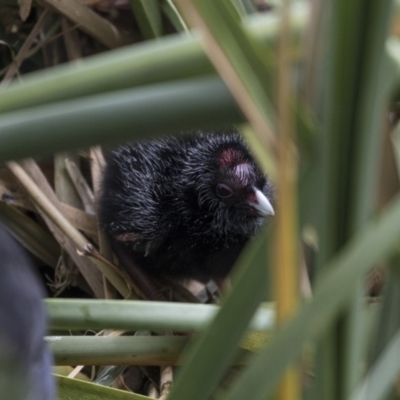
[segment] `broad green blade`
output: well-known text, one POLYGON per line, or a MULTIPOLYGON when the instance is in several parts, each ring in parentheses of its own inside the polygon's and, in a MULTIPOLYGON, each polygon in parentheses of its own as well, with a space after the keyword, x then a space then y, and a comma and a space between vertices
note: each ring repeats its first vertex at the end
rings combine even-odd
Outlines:
POLYGON ((389 342, 400 328, 400 316, 398 312, 398 306, 400 303, 400 286, 397 268, 398 268, 399 260, 397 256, 396 263, 392 262, 391 268, 386 277, 387 279, 387 284, 382 294, 383 298, 379 320, 376 329, 375 336, 375 342, 371 347, 371 357, 370 361, 372 365, 376 360, 385 349, 385 344, 389 342))
POLYGON ((213 68, 202 50, 198 39, 191 36, 176 35, 159 41, 151 41, 86 58, 78 65, 62 65, 33 73, 26 77, 23 84, 12 82, 8 88, 1 90, 0 103, 0 113, 30 107, 107 92, 119 90, 148 84, 202 76, 213 73, 213 68))
POLYGON ((189 33, 188 27, 180 14, 177 9, 173 2, 173 0, 162 0, 162 7, 164 12, 175 28, 178 32, 182 32, 189 33))
POLYGON ((179 357, 181 353, 188 341, 188 337, 174 336, 124 336, 120 337, 102 336, 50 336, 46 338, 50 349, 54 355, 56 365, 146 365, 150 366, 161 365, 176 365, 179 357))
POLYGON ((162 35, 162 21, 161 17, 160 6, 157 0, 130 0, 131 7, 136 20, 143 35, 145 39, 151 39, 156 38, 162 35))
POLYGON ((400 330, 398 330, 392 339, 387 343, 383 352, 373 365, 371 370, 363 380, 351 398, 351 400, 383 400, 393 387, 400 373, 400 330))
POLYGON ((58 387, 58 391, 57 400, 150 400, 150 397, 140 395, 124 391, 90 383, 57 375, 58 387))
MULTIPOLYGON (((217 314, 220 308, 218 305, 146 301, 96 300, 92 299, 47 299, 46 303, 50 329, 57 330, 113 329, 128 330, 160 330, 182 332, 206 330, 217 314)), ((268 331, 273 329, 275 317, 275 313, 272 304, 266 304, 258 309, 248 328, 255 331, 268 331)))
POLYGON ((238 344, 244 333, 253 315, 265 292, 267 283, 265 241, 266 243, 266 232, 264 231, 242 254, 236 265, 235 274, 236 282, 223 304, 221 309, 205 334, 198 338, 188 350, 186 355, 183 359, 184 365, 178 376, 169 399, 174 400, 188 399, 193 400, 207 400, 230 364, 238 353, 238 344))
POLYGON ((62 150, 81 148, 96 144, 116 144, 123 141, 144 139, 157 135, 179 132, 192 129, 212 127, 242 122, 243 118, 225 85, 217 78, 204 78, 174 83, 169 83, 111 93, 100 96, 95 96, 7 113, 0 116, 0 162, 51 153, 62 150))

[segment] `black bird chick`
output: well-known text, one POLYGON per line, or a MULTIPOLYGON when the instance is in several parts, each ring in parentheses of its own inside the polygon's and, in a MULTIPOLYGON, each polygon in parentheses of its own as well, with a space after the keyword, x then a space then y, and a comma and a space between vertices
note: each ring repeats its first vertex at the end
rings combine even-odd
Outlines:
POLYGON ((134 261, 148 272, 180 280, 193 279, 205 282, 211 279, 221 280, 226 277, 245 244, 274 212, 271 202, 273 192, 271 184, 258 167, 239 133, 190 134, 180 137, 170 137, 139 143, 122 145, 111 153, 104 174, 101 198, 99 204, 99 216, 102 227, 110 236, 115 246, 124 246, 134 261))

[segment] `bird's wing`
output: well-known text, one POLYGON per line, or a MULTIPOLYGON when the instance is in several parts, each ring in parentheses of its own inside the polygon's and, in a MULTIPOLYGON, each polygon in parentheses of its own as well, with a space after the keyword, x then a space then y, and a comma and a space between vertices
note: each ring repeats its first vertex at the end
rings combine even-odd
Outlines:
POLYGON ((161 245, 170 232, 170 228, 179 217, 175 217, 177 189, 175 187, 180 174, 183 156, 178 141, 168 141, 137 144, 129 144, 122 146, 113 152, 108 161, 107 167, 104 173, 102 188, 102 194, 99 204, 99 212, 101 224, 104 230, 119 242, 124 242, 126 246, 136 252, 148 255, 161 245), (171 218, 170 213, 175 215, 171 218))

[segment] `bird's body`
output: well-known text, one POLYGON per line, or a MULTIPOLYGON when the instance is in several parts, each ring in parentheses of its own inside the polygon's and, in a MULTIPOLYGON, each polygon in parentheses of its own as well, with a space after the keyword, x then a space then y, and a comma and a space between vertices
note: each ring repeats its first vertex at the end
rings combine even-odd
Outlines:
POLYGON ((245 244, 265 222, 265 215, 274 213, 268 200, 272 195, 271 185, 257 167, 245 144, 238 133, 218 134, 191 134, 177 138, 171 137, 135 144, 122 145, 110 154, 103 181, 103 193, 100 201, 99 214, 103 228, 117 244, 124 246, 135 261, 150 273, 160 274, 177 279, 196 279, 204 282, 212 278, 222 278, 227 275, 245 244))

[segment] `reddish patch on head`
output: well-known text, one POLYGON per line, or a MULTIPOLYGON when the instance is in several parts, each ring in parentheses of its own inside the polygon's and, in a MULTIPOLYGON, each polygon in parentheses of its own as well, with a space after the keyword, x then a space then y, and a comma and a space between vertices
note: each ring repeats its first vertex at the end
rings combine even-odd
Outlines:
POLYGON ((228 175, 231 176, 231 184, 233 183, 237 188, 241 188, 245 187, 250 184, 254 179, 254 175, 255 173, 253 165, 251 164, 244 153, 240 149, 234 148, 226 148, 221 151, 218 155, 217 160, 218 167, 223 170, 227 171, 228 175))
POLYGON ((219 155, 217 159, 217 162, 220 167, 230 167, 234 165, 243 163, 244 162, 244 158, 242 152, 236 149, 231 148, 227 148, 222 151, 219 155))

